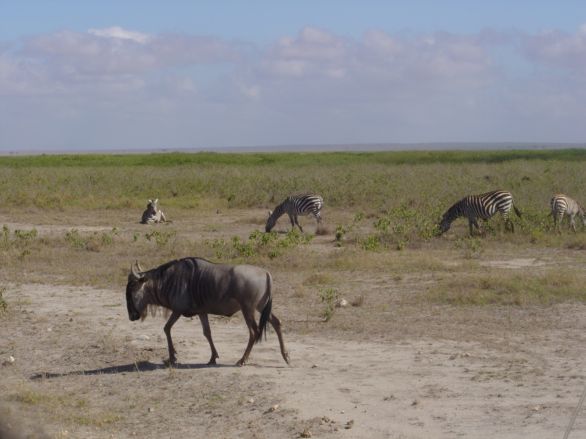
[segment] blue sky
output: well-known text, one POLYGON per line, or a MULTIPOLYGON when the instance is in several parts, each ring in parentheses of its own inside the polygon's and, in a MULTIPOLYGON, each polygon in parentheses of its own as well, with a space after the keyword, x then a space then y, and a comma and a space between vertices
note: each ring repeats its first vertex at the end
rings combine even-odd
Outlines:
POLYGON ((585 142, 584 105, 586 94, 586 1, 516 1, 208 1, 0 1, 0 151, 201 148, 313 144, 456 142, 585 142))

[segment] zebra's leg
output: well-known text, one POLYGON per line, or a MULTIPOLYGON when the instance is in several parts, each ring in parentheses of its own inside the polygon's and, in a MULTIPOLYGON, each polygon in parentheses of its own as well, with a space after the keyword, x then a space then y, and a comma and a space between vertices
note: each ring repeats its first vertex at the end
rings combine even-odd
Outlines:
POLYGON ((473 236, 473 229, 474 219, 472 218, 470 218, 468 219, 469 223, 469 232, 470 236, 473 236))
POLYGON ((562 225, 563 213, 557 213, 559 214, 554 214, 554 224, 556 232, 560 234, 562 233, 562 225))
POLYGON ((469 228, 470 236, 474 236, 474 229, 475 227, 478 232, 478 234, 481 234, 482 231, 475 217, 469 217, 469 228))
POLYGON ((296 225, 297 225, 302 233, 303 233, 303 231, 302 227, 299 223, 298 219, 298 215, 295 215, 294 217, 296 225))
POLYGON ((208 341, 211 349, 211 357, 208 363, 210 365, 216 364, 216 360, 219 356, 214 345, 211 334, 211 331, 207 314, 200 314, 199 316, 203 331, 204 335, 208 341))
POLYGON ((570 215, 570 225, 573 231, 576 232, 575 217, 575 215, 570 215))
POLYGON ((292 228, 291 232, 292 231, 294 230, 296 221, 294 215, 293 215, 289 213, 288 214, 291 224, 292 228))
POLYGON ((511 231, 513 234, 514 232, 514 225, 509 216, 507 212, 503 212, 502 215, 505 225, 505 231, 511 231))
POLYGON ((318 230, 322 222, 322 220, 321 216, 319 212, 318 212, 313 215, 315 216, 317 223, 318 230))

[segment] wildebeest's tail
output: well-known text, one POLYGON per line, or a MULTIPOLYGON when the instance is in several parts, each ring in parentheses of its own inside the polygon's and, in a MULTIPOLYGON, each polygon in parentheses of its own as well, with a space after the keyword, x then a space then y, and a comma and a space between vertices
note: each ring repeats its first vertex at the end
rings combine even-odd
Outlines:
POLYGON ((269 321, 271 315, 272 309, 272 295, 271 293, 272 281, 270 273, 267 272, 266 276, 267 280, 266 294, 268 295, 268 300, 261 312, 259 323, 259 330, 257 338, 256 343, 260 342, 262 340, 263 332, 266 340, 266 335, 267 325, 269 321))
POLYGON ((517 216, 520 218, 522 217, 520 210, 513 204, 513 208, 517 216))

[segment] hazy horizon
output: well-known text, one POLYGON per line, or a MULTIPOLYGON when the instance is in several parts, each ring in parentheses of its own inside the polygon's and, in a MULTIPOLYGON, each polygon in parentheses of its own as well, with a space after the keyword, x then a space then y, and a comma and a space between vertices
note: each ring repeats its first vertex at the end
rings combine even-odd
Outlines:
POLYGON ((234 148, 275 148, 302 145, 581 144, 586 141, 586 124, 582 121, 586 99, 586 2, 570 0, 561 4, 545 1, 495 2, 444 1, 304 1, 286 4, 261 0, 250 2, 175 1, 166 3, 129 1, 89 3, 64 0, 41 2, 26 0, 2 5, 3 25, 0 29, 0 152, 219 150, 234 148))

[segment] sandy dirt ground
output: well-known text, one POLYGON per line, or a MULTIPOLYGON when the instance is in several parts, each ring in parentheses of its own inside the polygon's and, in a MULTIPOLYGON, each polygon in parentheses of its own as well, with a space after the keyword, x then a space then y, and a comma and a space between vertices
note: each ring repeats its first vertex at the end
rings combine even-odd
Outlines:
MULTIPOLYGON (((167 355, 162 317, 149 317, 143 322, 128 321, 122 284, 119 290, 25 282, 8 286, 4 297, 14 310, 0 321, 0 392, 4 394, 0 414, 17 437, 104 438, 159 438, 163 437, 240 438, 312 437, 317 438, 562 438, 583 391, 586 374, 586 305, 560 305, 512 315, 521 320, 514 332, 476 338, 468 336, 476 323, 469 318, 461 328, 462 337, 425 336, 426 318, 400 320, 405 329, 395 326, 389 336, 373 338, 365 334, 353 337, 288 324, 287 304, 276 296, 274 312, 283 319, 286 344, 292 358, 290 367, 281 358, 275 333, 253 348, 250 365, 235 367, 248 341, 242 317, 211 318, 212 332, 220 357, 218 366, 206 366, 210 353, 197 318, 180 320, 172 330, 180 364, 171 370, 162 364, 167 355)), ((579 413, 569 438, 586 437, 586 408, 579 413)), ((504 267, 540 263, 532 258, 486 262, 504 267)), ((41 233, 51 233, 56 225, 37 226, 41 233)), ((104 225, 92 224, 87 230, 99 230, 104 225)))

